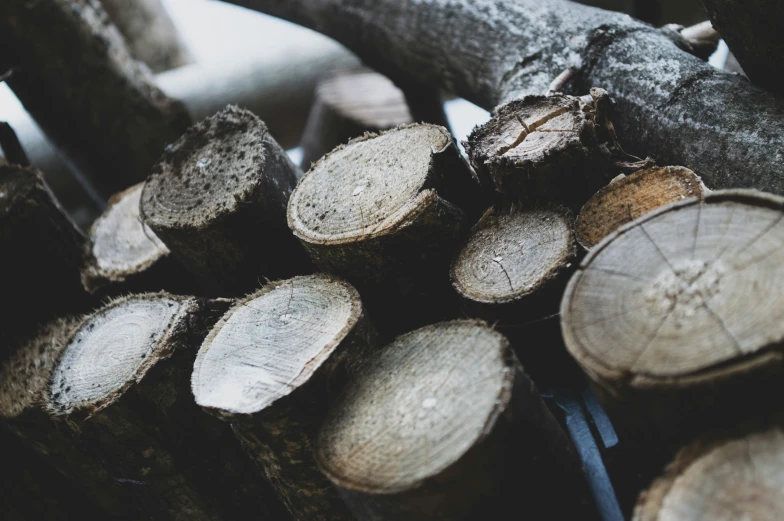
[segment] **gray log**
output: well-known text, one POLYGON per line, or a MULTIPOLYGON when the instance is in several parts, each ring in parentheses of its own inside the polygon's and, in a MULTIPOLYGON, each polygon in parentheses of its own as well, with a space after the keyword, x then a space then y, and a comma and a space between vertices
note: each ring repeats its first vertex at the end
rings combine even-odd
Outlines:
POLYGON ((670 31, 661 31, 623 15, 559 0, 543 3, 536 0, 487 0, 447 2, 403 0, 360 1, 326 0, 314 3, 304 0, 230 0, 237 4, 253 8, 314 28, 343 42, 373 68, 391 76, 406 71, 424 83, 437 84, 488 109, 528 94, 542 94, 552 79, 571 66, 579 70, 569 90, 574 94, 584 94, 592 85, 606 89, 617 101, 617 127, 628 149, 654 156, 661 164, 678 164, 693 169, 710 187, 751 187, 784 194, 784 157, 774 152, 784 147, 784 102, 738 78, 715 69, 678 47, 687 45, 670 31), (755 114, 754 130, 749 130, 750 110, 755 114))

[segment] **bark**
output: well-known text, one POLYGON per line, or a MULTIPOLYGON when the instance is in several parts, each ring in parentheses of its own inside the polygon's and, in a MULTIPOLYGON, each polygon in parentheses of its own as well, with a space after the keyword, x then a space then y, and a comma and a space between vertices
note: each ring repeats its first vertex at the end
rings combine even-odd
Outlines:
POLYGON ((11 126, 6 122, 0 121, 0 148, 2 151, 4 159, 9 163, 17 164, 23 166, 30 166, 30 162, 16 134, 11 126))
POLYGON ((605 88, 617 102, 616 123, 624 145, 633 153, 651 155, 661 164, 680 164, 695 171, 708 185, 716 188, 747 187, 784 194, 784 159, 771 151, 784 147, 784 103, 741 79, 721 72, 682 50, 683 40, 625 16, 561 0, 544 3, 535 0, 419 1, 326 0, 314 3, 303 0, 231 0, 235 3, 276 15, 323 32, 348 46, 373 68, 388 75, 409 74, 424 83, 439 85, 487 109, 526 95, 539 95, 566 67, 575 67, 578 72, 567 93, 580 95, 593 86, 605 88), (749 130, 749 113, 756 114, 753 132, 749 130))
POLYGON ((3 296, 10 305, 4 312, 4 325, 1 332, 0 361, 7 354, 9 337, 30 333, 30 328, 61 313, 73 313, 85 310, 92 302, 82 288, 79 279, 79 266, 85 238, 63 211, 43 181, 40 173, 32 169, 0 162, 0 252, 0 271, 3 275, 3 296))
POLYGON ((413 122, 403 92, 388 79, 380 74, 365 70, 343 72, 323 80, 317 85, 311 110, 302 137, 301 144, 303 156, 301 166, 303 170, 309 169, 312 164, 338 146, 367 132, 377 132, 413 122))
POLYGON ((700 178, 690 170, 682 167, 650 167, 626 176, 620 176, 594 195, 583 207, 578 216, 575 229, 578 242, 587 250, 595 246, 604 238, 625 224, 663 206, 692 197, 702 198, 707 191, 700 178))
POLYGON ((367 360, 358 378, 348 386, 330 412, 319 434, 314 454, 321 469, 338 488, 358 520, 450 520, 503 518, 513 511, 520 511, 532 519, 589 518, 584 484, 573 449, 564 432, 550 414, 502 335, 477 321, 455 321, 431 325, 402 336, 367 360), (548 502, 555 494, 570 498, 566 501, 548 502))
POLYGON ((495 325, 498 330, 507 336, 527 371, 539 383, 557 375, 571 374, 565 369, 569 361, 562 343, 557 317, 560 300, 569 277, 577 266, 578 260, 573 228, 574 218, 568 210, 555 207, 535 209, 490 210, 474 227, 465 245, 452 263, 450 275, 453 286, 462 298, 462 309, 465 316, 481 318, 495 325))
POLYGON ((88 292, 104 296, 164 290, 176 293, 185 293, 198 285, 197 281, 193 280, 150 228, 142 222, 139 210, 139 203, 143 187, 141 183, 111 197, 107 211, 93 223, 86 246, 81 275, 82 284, 88 292))
POLYGON ((340 391, 370 349, 377 345, 376 334, 368 320, 357 292, 349 284, 326 275, 311 275, 273 283, 236 304, 213 329, 200 349, 192 379, 192 386, 197 403, 209 412, 230 422, 249 456, 256 461, 294 518, 302 521, 351 520, 351 516, 335 491, 316 467, 312 453, 313 440, 335 394, 340 391))
POLYGON ((190 272, 200 279, 207 290, 218 295, 242 295, 258 287, 262 278, 273 279, 310 270, 305 253, 286 227, 285 213, 289 196, 301 173, 269 133, 265 124, 250 112, 231 106, 223 111, 195 125, 163 154, 146 183, 142 193, 140 206, 142 219, 190 272))
POLYGON ((721 521, 739 519, 780 519, 784 513, 784 501, 781 494, 784 478, 780 470, 784 461, 784 432, 780 419, 776 424, 761 425, 759 421, 753 429, 749 425, 704 437, 683 448, 661 476, 640 496, 634 514, 634 521, 664 521, 668 519, 687 521, 706 519, 721 521))
POLYGON ((224 300, 206 300, 160 294, 138 295, 115 301, 85 319, 70 338, 52 373, 46 397, 48 411, 72 436, 74 443, 84 446, 90 457, 102 462, 112 481, 124 487, 118 500, 138 518, 162 520, 231 520, 243 518, 272 519, 277 514, 269 486, 256 477, 227 425, 202 413, 191 398, 189 381, 198 345, 231 302, 224 300))
POLYGON ((744 1, 732 0, 701 0, 713 24, 719 31, 730 49, 752 82, 769 90, 780 93, 784 91, 780 79, 784 70, 784 46, 781 42, 781 33, 784 28, 784 6, 776 2, 767 2, 763 0, 744 1))
POLYGON ((703 201, 693 198, 650 213, 619 229, 589 253, 567 288, 561 307, 562 328, 568 349, 588 375, 628 443, 675 443, 713 425, 729 424, 759 408, 756 396, 779 391, 784 357, 782 350, 784 306, 775 282, 780 276, 784 235, 784 198, 753 191, 721 191, 706 195, 703 201))
POLYGON ((99 0, 111 19, 123 36, 131 54, 134 58, 147 64, 152 71, 159 72, 175 68, 191 62, 188 51, 181 39, 174 24, 161 0, 138 0, 131 2, 124 0, 99 0))
POLYGON ((9 50, 14 70, 7 82, 28 111, 57 146, 86 173, 101 191, 110 194, 143 180, 166 144, 175 140, 190 123, 187 113, 181 104, 167 97, 153 85, 149 71, 131 58, 119 32, 108 20, 108 16, 96 0, 47 0, 31 3, 24 0, 9 0, 0 5, 0 43, 9 50))
POLYGON ((313 166, 294 191, 288 206, 288 224, 320 270, 342 276, 358 288, 379 326, 386 330, 385 319, 395 323, 388 326, 398 330, 412 327, 412 322, 426 322, 439 313, 448 313, 449 300, 448 263, 463 237, 467 226, 479 205, 478 184, 463 161, 452 138, 444 128, 430 125, 404 126, 378 135, 369 134, 333 151, 313 166))

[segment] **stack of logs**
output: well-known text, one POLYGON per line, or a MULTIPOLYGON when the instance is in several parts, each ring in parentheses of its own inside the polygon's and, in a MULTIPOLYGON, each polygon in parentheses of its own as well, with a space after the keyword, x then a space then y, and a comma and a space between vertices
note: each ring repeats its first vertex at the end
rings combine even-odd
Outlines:
POLYGON ((55 519, 89 515, 126 520, 444 520, 499 519, 517 510, 530 519, 594 519, 595 513, 574 447, 533 383, 565 382, 580 368, 609 412, 626 443, 656 450, 654 467, 676 458, 639 498, 634 517, 641 521, 681 519, 736 519, 754 510, 763 519, 779 519, 783 512, 784 424, 760 398, 781 390, 784 307, 774 282, 784 269, 784 198, 753 191, 709 191, 693 171, 630 156, 621 149, 613 126, 611 98, 600 88, 581 98, 553 91, 517 99, 501 107, 466 140, 467 162, 447 128, 431 123, 411 123, 400 92, 371 72, 353 73, 323 88, 308 125, 308 171, 304 176, 254 113, 232 106, 192 126, 162 152, 145 181, 116 193, 86 237, 70 222, 34 168, 6 163, 0 165, 0 271, 5 274, 6 320, 0 338, 0 420, 4 431, 2 483, 21 492, 1 499, 10 519, 55 519), (352 79, 393 91, 351 108, 339 89, 357 89, 352 79), (336 128, 347 129, 341 144, 321 157, 336 128))

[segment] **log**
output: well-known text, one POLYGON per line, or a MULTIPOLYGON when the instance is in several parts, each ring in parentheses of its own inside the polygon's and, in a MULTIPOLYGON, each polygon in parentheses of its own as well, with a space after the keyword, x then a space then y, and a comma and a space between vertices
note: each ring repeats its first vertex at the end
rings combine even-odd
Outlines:
POLYGON ((451 136, 444 128, 425 124, 397 128, 377 135, 369 134, 333 151, 315 164, 294 190, 288 208, 288 226, 304 246, 314 263, 322 270, 344 278, 356 286, 376 320, 394 317, 392 328, 411 328, 411 321, 428 321, 433 315, 448 311, 443 294, 449 293, 448 264, 479 204, 477 181, 464 163, 451 136))
POLYGON ((286 227, 285 213, 289 196, 301 173, 269 133, 265 123, 248 111, 232 106, 195 125, 166 151, 155 166, 142 191, 140 207, 142 219, 190 272, 200 279, 207 290, 221 296, 245 294, 258 286, 262 277, 273 279, 307 271, 310 267, 305 253, 286 227))
POLYGON ((774 95, 716 69, 680 49, 687 46, 668 31, 662 31, 624 15, 560 0, 543 3, 536 0, 488 0, 444 2, 440 0, 325 1, 229 0, 234 3, 275 15, 330 35, 358 54, 366 64, 391 77, 406 72, 425 84, 438 85, 488 110, 517 98, 544 93, 551 81, 569 67, 575 68, 575 77, 565 94, 581 95, 594 86, 605 88, 617 102, 615 120, 624 148, 637 155, 651 155, 661 164, 681 165, 700 173, 707 185, 717 189, 747 187, 784 194, 784 157, 769 152, 784 147, 784 103, 774 95), (748 130, 749 112, 757 115, 753 132, 748 130))
POLYGON ((4 326, 0 332, 0 361, 8 352, 7 340, 17 334, 22 335, 29 333, 31 328, 61 313, 76 313, 84 310, 92 303, 79 281, 79 267, 85 238, 61 208, 36 170, 0 161, 0 252, 0 271, 3 275, 3 296, 10 305, 5 311, 4 326))
POLYGON ((136 295, 116 300, 84 319, 67 343, 54 369, 47 389, 46 408, 72 436, 72 443, 80 444, 91 457, 102 462, 112 481, 121 483, 124 488, 118 500, 138 518, 162 520, 234 520, 251 516, 263 519, 281 519, 270 490, 263 480, 256 478, 228 426, 202 413, 190 396, 189 380, 198 345, 231 302, 224 300, 209 300, 175 296, 161 293, 136 295))
POLYGON ((312 443, 329 405, 370 349, 376 345, 376 333, 368 320, 357 291, 347 283, 329 276, 318 274, 272 283, 236 304, 212 330, 200 349, 193 372, 192 387, 196 402, 207 411, 231 423, 249 456, 256 461, 294 518, 302 521, 353 520, 334 490, 317 469, 312 456, 312 443))
POLYGON ((779 424, 745 434, 716 439, 701 439, 682 449, 660 478, 655 481, 640 497, 634 515, 634 521, 664 521, 669 520, 690 521, 704 519, 723 521, 742 519, 780 519, 784 514, 784 500, 781 491, 784 486, 784 477, 781 470, 784 465, 784 430, 779 424))
MULTIPOLYGON (((31 467, 26 453, 31 452, 37 457, 42 458, 59 475, 61 480, 71 484, 76 491, 58 486, 58 490, 65 490, 78 501, 83 512, 94 511, 118 520, 141 520, 135 509, 120 500, 128 486, 113 478, 107 471, 101 461, 91 456, 82 444, 78 444, 66 434, 65 430, 48 416, 44 410, 49 380, 53 369, 66 345, 67 340, 79 322, 77 318, 67 317, 44 324, 29 337, 17 342, 13 350, 14 354, 5 360, 0 367, 0 429, 7 431, 24 444, 24 452, 13 451, 11 463, 4 459, 3 468, 13 469, 13 475, 8 480, 18 481, 22 469, 31 467)), ((30 505, 22 505, 21 510, 25 510, 30 505)), ((32 519, 50 519, 43 516, 32 519)), ((46 475, 53 480, 57 477, 46 475)))
POLYGON ((147 64, 153 72, 160 72, 176 68, 192 61, 189 52, 181 39, 173 22, 161 0, 138 0, 131 2, 124 0, 100 0, 111 20, 123 36, 130 52, 134 58, 147 64))
POLYGON ((139 207, 143 182, 111 197, 108 208, 92 225, 85 251, 85 259, 81 271, 82 284, 88 292, 101 295, 117 295, 121 293, 140 293, 148 291, 165 290, 176 293, 185 293, 197 285, 184 271, 182 265, 171 255, 168 249, 148 226, 142 222, 139 207))
POLYGON ((314 99, 301 140, 302 155, 301 168, 306 171, 316 161, 338 146, 367 132, 377 132, 390 129, 400 125, 412 123, 412 118, 403 92, 384 76, 368 70, 354 70, 340 73, 320 81, 315 90, 314 99))
POLYGON ((583 206, 576 221, 575 230, 578 242, 588 251, 603 239, 621 226, 654 210, 668 204, 692 197, 702 198, 707 189, 697 175, 689 169, 669 166, 647 168, 626 176, 621 175, 599 191, 583 206))
POLYGON ((338 489, 359 521, 500 519, 517 510, 532 519, 591 519, 578 462, 570 442, 542 401, 503 336, 481 322, 464 320, 435 324, 401 336, 368 359, 356 381, 350 383, 325 420, 317 440, 315 456, 320 468, 338 489), (564 501, 551 501, 556 495, 564 501))
POLYGON ((676 443, 713 425, 730 423, 753 412, 760 402, 754 398, 779 389, 784 359, 782 350, 784 307, 776 282, 781 271, 784 236, 784 199, 769 194, 742 190, 713 192, 702 201, 692 198, 648 214, 620 228, 589 253, 569 283, 561 307, 561 322, 566 345, 592 382, 618 428, 629 444, 676 443))
POLYGON ((31 3, 24 0, 9 0, 0 5, 0 44, 10 51, 14 72, 6 81, 23 104, 47 135, 93 182, 98 189, 108 195, 143 180, 166 144, 175 140, 189 125, 189 117, 183 105, 167 97, 154 85, 149 71, 131 57, 119 31, 108 21, 108 16, 97 0, 47 0, 31 3))
POLYGON ((567 365, 572 365, 561 340, 557 314, 562 295, 571 274, 576 269, 578 260, 573 228, 574 220, 570 212, 561 207, 531 209, 489 210, 474 227, 465 245, 451 264, 450 275, 453 286, 462 299, 462 311, 465 316, 480 318, 494 324, 495 328, 507 336, 529 375, 538 383, 556 376, 562 380, 565 375, 576 373, 565 370, 567 365))
POLYGON ((726 0, 702 0, 703 5, 714 25, 725 40, 729 48, 752 82, 766 89, 779 93, 783 92, 780 79, 784 69, 784 46, 781 42, 780 36, 784 26, 784 7, 778 3, 772 3, 759 0, 748 1, 726 0))

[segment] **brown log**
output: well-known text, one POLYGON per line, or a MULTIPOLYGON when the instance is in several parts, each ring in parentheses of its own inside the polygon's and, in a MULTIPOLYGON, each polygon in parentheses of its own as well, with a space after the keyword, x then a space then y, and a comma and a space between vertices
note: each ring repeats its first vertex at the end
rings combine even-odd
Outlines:
POLYGON ((153 83, 149 70, 131 57, 121 35, 111 23, 98 0, 45 0, 31 3, 24 0, 8 0, 0 4, 0 45, 11 52, 13 72, 6 82, 47 135, 93 182, 105 194, 111 194, 143 180, 166 144, 175 140, 189 125, 189 117, 183 105, 165 96, 153 83))
POLYGON ((341 276, 356 286, 370 310, 385 330, 384 317, 394 317, 392 328, 403 329, 412 327, 412 322, 426 323, 436 314, 448 312, 443 294, 449 293, 448 264, 480 202, 477 181, 464 163, 451 136, 444 128, 425 124, 402 127, 376 135, 369 134, 333 151, 313 166, 292 194, 288 209, 288 225, 304 246, 314 263, 324 271, 341 276))
POLYGON ((339 145, 346 144, 349 140, 360 136, 366 132, 377 132, 390 129, 413 121, 403 92, 384 76, 368 70, 346 71, 323 80, 316 87, 313 104, 301 139, 302 155, 301 166, 303 170, 309 169, 312 164, 339 145))
POLYGON ((453 261, 450 272, 452 284, 462 299, 462 309, 465 316, 480 318, 491 323, 508 338, 528 373, 540 384, 545 379, 557 376, 562 382, 565 376, 574 374, 567 370, 570 361, 564 348, 558 324, 558 309, 566 285, 578 262, 578 251, 573 230, 574 218, 568 210, 556 207, 551 208, 495 210, 489 210, 474 227, 465 245, 453 261))
POLYGON ((624 145, 630 153, 651 155, 662 164, 682 165, 700 173, 711 188, 749 187, 784 194, 784 156, 769 152, 784 147, 784 101, 683 51, 683 40, 627 16, 581 5, 565 0, 515 0, 459 0, 451 3, 438 0, 229 0, 234 3, 288 19, 332 36, 355 52, 366 64, 387 75, 409 74, 421 82, 442 87, 488 110, 516 99, 545 92, 550 82, 569 67, 577 71, 565 94, 582 95, 593 86, 605 88, 616 101, 615 122, 624 145), (749 112, 756 114, 754 131, 749 131, 749 112))
POLYGON ((103 295, 117 295, 121 293, 165 290, 176 293, 185 293, 197 286, 197 282, 187 275, 186 271, 149 227, 142 222, 139 207, 143 182, 110 197, 108 209, 92 224, 85 250, 85 258, 81 273, 82 283, 88 292, 103 295))
POLYGON ((561 307, 561 322, 567 347, 592 381, 618 427, 630 443, 674 443, 713 425, 731 423, 755 410, 762 401, 756 398, 767 392, 778 393, 783 369, 784 305, 776 282, 780 277, 784 239, 784 198, 753 191, 721 191, 706 195, 703 201, 693 198, 652 212, 619 229, 591 251, 569 283, 561 307))
POLYGON ((14 335, 29 333, 29 328, 65 312, 74 313, 85 310, 91 303, 79 280, 79 267, 84 241, 84 237, 61 208, 49 190, 38 171, 0 161, 0 269, 4 296, 10 305, 5 312, 5 325, 0 332, 0 360, 8 351, 7 340, 14 335))
POLYGON ((702 198, 707 189, 697 175, 690 170, 682 167, 650 167, 626 176, 618 176, 608 185, 600 190, 582 207, 577 219, 575 229, 578 242, 586 249, 592 248, 608 235, 625 224, 665 205, 692 197, 702 198))
POLYGON ((438 520, 501 519, 518 510, 530 519, 590 519, 581 473, 570 442, 537 393, 510 348, 508 340, 479 321, 454 321, 432 325, 398 337, 393 343, 372 355, 329 413, 319 435, 314 453, 320 468, 337 487, 358 520, 438 520))
POLYGON ((249 456, 256 461, 294 518, 302 521, 353 520, 345 506, 315 465, 312 453, 312 444, 329 405, 376 341, 376 334, 366 315, 357 291, 346 282, 324 275, 311 275, 273 283, 236 304, 212 330, 199 351, 192 379, 192 387, 197 403, 209 412, 230 422, 249 456))
POLYGON ((704 519, 723 521, 746 519, 775 520, 784 517, 784 498, 781 493, 784 486, 784 477, 781 470, 784 466, 784 430, 779 422, 773 425, 759 426, 744 433, 739 432, 715 434, 692 443, 681 450, 662 475, 639 498, 634 515, 634 521, 694 521, 704 519))
POLYGON ((256 476, 227 425, 202 413, 191 397, 189 382, 198 344, 231 302, 224 300, 206 300, 160 294, 137 295, 114 301, 83 320, 67 343, 54 369, 47 389, 46 404, 49 412, 72 437, 71 442, 82 446, 90 458, 102 463, 112 482, 122 485, 121 494, 112 498, 126 506, 118 515, 135 511, 136 518, 163 520, 232 520, 244 518, 274 519, 280 517, 268 486, 256 476))
POLYGON ((131 54, 134 58, 147 64, 153 72, 161 72, 187 64, 191 61, 190 54, 180 37, 174 24, 161 0, 135 0, 131 2, 124 0, 99 0, 111 19, 123 36, 131 54))
POLYGON ((784 7, 780 3, 761 0, 744 1, 732 0, 702 0, 703 5, 713 23, 727 43, 729 48, 751 81, 767 89, 780 93, 784 91, 780 79, 784 69, 784 46, 781 42, 781 33, 784 28, 784 7))
POLYGON ((201 280, 207 290, 217 295, 241 295, 256 289, 264 278, 271 279, 308 271, 310 266, 305 253, 287 228, 285 215, 288 199, 301 173, 269 133, 265 123, 248 111, 231 106, 195 125, 163 154, 146 183, 142 193, 140 207, 143 220, 189 271, 201 280))

